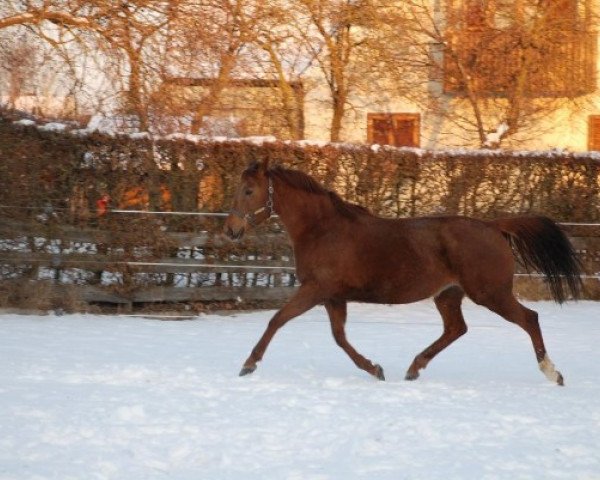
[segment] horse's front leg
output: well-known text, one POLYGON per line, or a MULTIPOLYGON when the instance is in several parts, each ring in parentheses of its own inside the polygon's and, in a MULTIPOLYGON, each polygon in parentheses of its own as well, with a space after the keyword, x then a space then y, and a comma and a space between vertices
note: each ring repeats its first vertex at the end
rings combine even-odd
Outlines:
POLYGON ((241 369, 240 376, 248 375, 256 370, 258 362, 262 360, 264 354, 270 342, 277 331, 281 327, 290 320, 299 315, 307 311, 316 305, 322 300, 318 293, 318 288, 308 285, 302 285, 286 305, 277 312, 270 321, 265 331, 241 369))
POLYGON ((330 319, 332 332, 336 343, 343 349, 356 365, 357 367, 366 371, 380 380, 385 380, 384 373, 381 366, 372 362, 356 351, 354 347, 348 342, 345 332, 345 326, 347 315, 347 302, 342 300, 331 300, 324 303, 330 319))

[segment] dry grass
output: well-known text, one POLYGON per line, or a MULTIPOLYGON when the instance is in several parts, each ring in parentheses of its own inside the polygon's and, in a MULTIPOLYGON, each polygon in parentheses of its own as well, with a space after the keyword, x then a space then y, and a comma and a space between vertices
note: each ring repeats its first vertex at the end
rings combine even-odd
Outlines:
POLYGON ((10 308, 34 310, 46 311, 50 310, 61 311, 68 313, 90 311, 89 306, 78 294, 75 289, 63 286, 59 289, 53 288, 53 285, 47 281, 34 281, 27 279, 19 279, 0 283, 0 307, 5 308, 10 308))
MULTIPOLYGON (((523 299, 536 301, 539 300, 553 300, 550 291, 542 278, 536 277, 515 277, 514 289, 518 297, 523 299)), ((587 300, 600 300, 600 279, 584 279, 583 298, 587 300)))

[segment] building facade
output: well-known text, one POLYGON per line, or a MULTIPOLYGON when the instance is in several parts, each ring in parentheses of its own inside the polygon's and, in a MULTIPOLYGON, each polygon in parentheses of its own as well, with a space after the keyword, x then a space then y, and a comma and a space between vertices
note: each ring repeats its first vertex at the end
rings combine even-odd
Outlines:
MULTIPOLYGON (((526 0, 432 0, 437 6, 439 36, 425 39, 431 43, 428 78, 419 85, 420 94, 412 97, 392 94, 393 88, 365 98, 355 91, 354 105, 346 114, 343 127, 343 139, 349 141, 438 149, 442 148, 500 146, 504 148, 528 150, 566 149, 574 151, 600 150, 600 94, 598 72, 600 65, 597 28, 598 1, 594 0, 547 0, 539 3, 526 0)), ((316 88, 307 97, 305 105, 306 138, 327 140, 330 114, 322 105, 327 95, 325 89, 316 88)))
MULTIPOLYGON (((341 141, 434 149, 461 148, 505 148, 519 150, 564 149, 574 151, 600 150, 600 90, 599 86, 600 52, 597 29, 600 0, 420 0, 431 8, 422 28, 406 44, 424 46, 413 63, 427 66, 407 73, 412 80, 410 87, 398 88, 403 78, 383 75, 377 79, 378 89, 351 88, 342 124, 341 141)), ((195 78, 172 78, 165 81, 162 90, 174 117, 189 114, 229 123, 237 136, 272 135, 281 139, 301 139, 329 141, 331 137, 332 105, 329 81, 317 65, 300 80, 286 83, 271 79, 238 79, 219 84, 217 79, 195 78)), ((360 65, 351 66, 355 73, 361 74, 360 65)))

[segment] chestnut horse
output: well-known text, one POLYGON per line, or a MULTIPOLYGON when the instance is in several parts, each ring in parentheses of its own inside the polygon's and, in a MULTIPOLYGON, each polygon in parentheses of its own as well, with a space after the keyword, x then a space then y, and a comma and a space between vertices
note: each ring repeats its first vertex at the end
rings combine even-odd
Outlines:
POLYGON ((566 236, 552 220, 540 216, 508 218, 488 221, 456 216, 392 219, 375 216, 363 207, 346 202, 335 193, 326 189, 308 175, 296 170, 253 163, 243 172, 231 211, 226 220, 225 231, 230 238, 238 239, 251 227, 277 214, 286 228, 293 245, 297 276, 301 285, 289 302, 274 315, 262 336, 243 365, 240 375, 253 373, 275 334, 286 322, 319 304, 325 304, 336 343, 347 353, 357 366, 383 381, 383 369, 356 351, 346 338, 345 327, 348 301, 390 304, 405 304, 433 297, 443 321, 443 333, 438 339, 415 357, 406 374, 407 381, 417 379, 420 371, 441 351, 468 331, 461 310, 464 295, 523 328, 530 336, 540 370, 551 381, 563 386, 563 378, 547 355, 536 313, 519 303, 512 292, 516 255, 527 266, 543 273, 555 300, 561 304, 570 295, 577 299, 581 288, 581 268, 574 251, 566 236))

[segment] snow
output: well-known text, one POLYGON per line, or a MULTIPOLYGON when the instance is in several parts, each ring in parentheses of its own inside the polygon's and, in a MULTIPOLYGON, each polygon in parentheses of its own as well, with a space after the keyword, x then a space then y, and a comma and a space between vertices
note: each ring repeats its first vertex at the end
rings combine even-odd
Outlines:
POLYGON ((106 116, 100 114, 96 114, 91 117, 85 129, 78 130, 78 134, 98 132, 110 135, 114 135, 120 132, 127 133, 137 132, 139 124, 138 118, 134 115, 106 116))
POLYGON ((498 126, 495 131, 486 134, 485 146, 490 147, 496 146, 500 141, 503 135, 509 130, 509 125, 505 122, 501 122, 498 126))
POLYGON ((30 119, 22 119, 12 122, 16 125, 27 126, 33 126, 37 125, 36 122, 30 119))
POLYGON ((403 381, 404 373, 414 355, 439 335, 441 322, 431 301, 405 306, 349 305, 348 337, 357 349, 385 368, 387 382, 380 382, 356 368, 332 340, 325 312, 320 306, 291 322, 277 334, 256 373, 239 379, 238 370, 273 312, 254 312, 231 316, 205 315, 179 322, 122 316, 69 315, 65 316, 0 315, 0 472, 1 480, 44 479, 384 479, 600 479, 600 355, 596 347, 600 334, 600 303, 582 302, 559 307, 546 301, 528 304, 538 311, 550 356, 565 376, 565 388, 550 384, 537 368, 529 341, 521 330, 470 302, 464 305, 470 332, 435 359, 416 382, 403 381))
MULTIPOLYGON (((37 124, 30 120, 20 120, 13 123, 25 126, 35 126, 41 130, 66 131, 71 135, 84 137, 96 132, 110 136, 123 136, 135 139, 150 139, 154 141, 174 141, 183 140, 193 143, 210 141, 219 143, 228 142, 242 142, 260 145, 267 143, 275 143, 279 141, 276 137, 270 135, 241 137, 236 133, 228 131, 226 127, 219 125, 218 119, 211 123, 211 130, 199 135, 184 133, 157 134, 138 131, 137 120, 134 116, 112 117, 105 117, 101 115, 95 115, 91 119, 86 128, 70 129, 68 125, 55 122, 46 124, 37 124), (217 135, 223 132, 224 127, 226 135, 217 135)), ((508 156, 553 159, 568 156, 583 160, 600 161, 600 152, 595 151, 575 152, 557 148, 546 150, 507 150, 492 148, 454 148, 439 150, 429 150, 412 147, 396 147, 385 145, 367 145, 358 143, 334 142, 307 139, 294 141, 285 140, 286 144, 308 147, 312 146, 320 148, 327 147, 342 149, 354 149, 369 148, 376 153, 382 148, 410 153, 420 157, 430 154, 433 158, 438 157, 504 157, 508 156)), ((487 137, 486 146, 491 147, 508 127, 503 123, 498 126, 496 131, 489 133, 487 137)))
POLYGON ((57 122, 51 122, 38 126, 38 129, 43 131, 60 132, 64 131, 67 129, 67 125, 63 123, 57 122))

